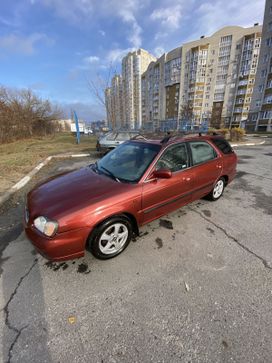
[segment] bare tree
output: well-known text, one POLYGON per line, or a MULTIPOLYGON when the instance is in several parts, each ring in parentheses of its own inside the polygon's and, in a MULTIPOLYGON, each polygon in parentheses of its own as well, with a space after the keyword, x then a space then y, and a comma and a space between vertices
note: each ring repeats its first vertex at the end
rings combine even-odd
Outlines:
POLYGON ((182 105, 181 108, 179 116, 181 120, 185 120, 192 121, 194 117, 193 108, 193 103, 190 101, 188 101, 188 102, 182 105))
POLYGON ((97 73, 95 78, 93 79, 88 79, 87 77, 87 82, 88 88, 91 94, 96 100, 104 109, 107 115, 110 119, 108 121, 112 122, 113 115, 112 114, 112 108, 107 104, 106 97, 107 99, 106 94, 107 90, 111 87, 111 80, 115 73, 116 75, 116 71, 113 71, 112 63, 110 63, 110 64, 105 75, 103 77, 101 74, 97 73))
POLYGON ((57 120, 61 119, 62 114, 61 110, 52 106, 48 100, 43 100, 37 96, 30 90, 14 90, 3 87, 0 87, 0 142, 9 142, 17 139, 26 138, 36 135, 42 136, 54 133, 58 125, 57 120))

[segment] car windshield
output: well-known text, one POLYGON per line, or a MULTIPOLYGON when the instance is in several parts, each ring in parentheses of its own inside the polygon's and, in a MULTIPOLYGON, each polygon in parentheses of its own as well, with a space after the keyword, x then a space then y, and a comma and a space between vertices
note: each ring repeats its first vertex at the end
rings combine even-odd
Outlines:
POLYGON ((97 163, 97 167, 100 172, 104 172, 110 176, 113 176, 116 180, 126 182, 138 182, 150 164, 158 153, 161 147, 160 145, 143 143, 129 141, 129 142, 124 143, 106 155, 100 160, 97 163))
POLYGON ((115 140, 115 139, 117 135, 117 134, 112 132, 110 133, 109 133, 102 137, 102 139, 109 140, 115 140))

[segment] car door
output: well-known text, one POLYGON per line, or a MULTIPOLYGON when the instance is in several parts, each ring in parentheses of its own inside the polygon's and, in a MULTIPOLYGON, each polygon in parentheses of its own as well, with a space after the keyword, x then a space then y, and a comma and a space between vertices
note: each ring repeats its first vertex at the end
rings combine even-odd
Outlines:
POLYGON ((194 181, 192 200, 200 199, 202 197, 208 194, 212 189, 216 181, 220 176, 222 172, 222 160, 220 156, 212 146, 211 144, 204 140, 202 141, 192 141, 188 142, 190 148, 192 168, 195 176, 194 181))
POLYGON ((157 161, 153 169, 154 170, 165 169, 169 169, 173 172, 171 178, 167 179, 156 179, 152 177, 152 171, 144 182, 142 192, 142 215, 143 223, 146 223, 182 206, 191 201, 191 192, 193 185, 193 172, 189 167, 190 160, 187 148, 185 143, 178 143, 168 147, 163 153, 157 161))

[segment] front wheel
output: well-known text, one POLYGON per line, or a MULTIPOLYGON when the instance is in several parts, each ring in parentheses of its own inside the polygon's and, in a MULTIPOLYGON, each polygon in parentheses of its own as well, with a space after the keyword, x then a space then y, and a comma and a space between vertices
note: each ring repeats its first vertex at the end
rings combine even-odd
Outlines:
POLYGON ((213 190, 209 193, 208 197, 210 200, 215 201, 219 199, 223 194, 225 185, 225 180, 224 178, 220 178, 215 184, 213 190))
POLYGON ((121 216, 119 217, 114 217, 104 222, 98 226, 90 238, 88 245, 90 250, 94 256, 100 259, 108 259, 116 256, 122 252, 128 245, 131 239, 132 235, 132 227, 130 221, 126 218, 121 216))

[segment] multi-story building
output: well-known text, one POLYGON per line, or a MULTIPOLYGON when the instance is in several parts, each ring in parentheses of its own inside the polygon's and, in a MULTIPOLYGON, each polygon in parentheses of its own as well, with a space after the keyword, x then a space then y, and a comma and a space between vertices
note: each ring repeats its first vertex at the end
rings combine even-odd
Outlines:
POLYGON ((140 128, 142 127, 142 115, 141 76, 146 70, 148 66, 151 62, 156 60, 156 58, 146 51, 140 48, 139 50, 129 53, 123 58, 122 63, 123 92, 123 120, 127 128, 131 129, 140 128))
POLYGON ((261 36, 261 26, 255 23, 255 26, 250 28, 244 28, 236 26, 226 27, 218 31, 209 37, 202 36, 199 40, 184 44, 182 50, 180 93, 180 109, 179 113, 182 119, 183 108, 191 107, 194 120, 197 124, 207 121, 214 127, 228 126, 232 124, 239 125, 242 121, 247 119, 258 59, 261 36))
POLYGON ((164 63, 165 54, 156 61, 151 62, 146 70, 143 74, 141 78, 141 84, 142 96, 141 100, 142 106, 142 127, 146 129, 155 129, 159 126, 159 122, 161 119, 163 111, 162 109, 163 93, 162 95, 163 90, 162 83, 163 85, 164 63))
MULTIPOLYGON (((206 123, 213 127, 231 126, 244 126, 248 117, 259 58, 262 27, 256 24, 252 27, 246 28, 235 26, 224 27, 209 37, 203 36, 198 40, 187 43, 163 55, 157 59, 142 49, 128 54, 122 61, 122 78, 117 76, 113 79, 112 86, 108 93, 110 97, 108 103, 113 126, 118 127, 154 129, 160 128, 163 122, 169 128, 177 128, 186 119, 191 120, 198 125, 206 123)), ((266 90, 263 100, 265 104, 264 111, 261 115, 266 117, 270 113, 265 113, 272 100, 270 94, 272 79, 269 75, 271 64, 266 71, 266 90)), ((270 61, 272 56, 265 53, 264 58, 270 61)), ((272 38, 268 37, 266 43, 268 47, 272 38)))
POLYGON ((272 131, 272 0, 266 0, 266 4, 265 9, 263 25, 262 40, 260 52, 260 57, 257 70, 256 79, 251 104, 249 118, 245 128, 252 131, 256 130, 261 131, 272 131))
POLYGON ((120 75, 116 75, 112 78, 111 85, 111 103, 112 115, 111 113, 112 119, 112 124, 113 128, 117 128, 119 129, 123 127, 124 127, 123 112, 123 87, 122 78, 120 75))
POLYGON ((114 128, 113 119, 113 109, 111 93, 111 87, 107 87, 105 90, 105 104, 107 119, 107 126, 111 128, 114 128))

